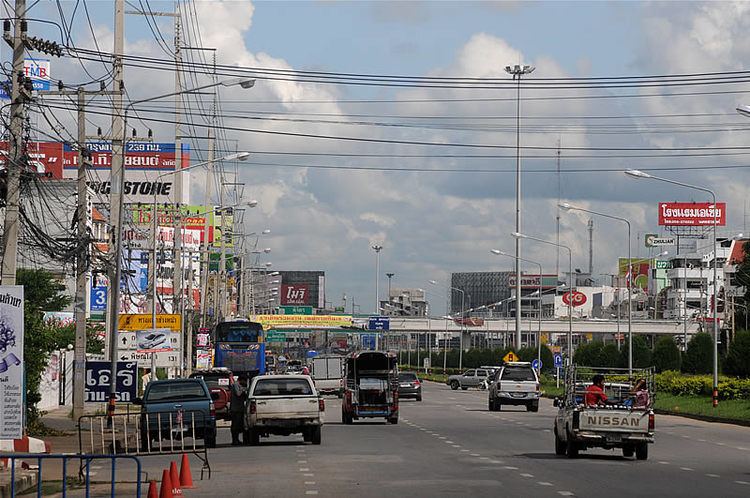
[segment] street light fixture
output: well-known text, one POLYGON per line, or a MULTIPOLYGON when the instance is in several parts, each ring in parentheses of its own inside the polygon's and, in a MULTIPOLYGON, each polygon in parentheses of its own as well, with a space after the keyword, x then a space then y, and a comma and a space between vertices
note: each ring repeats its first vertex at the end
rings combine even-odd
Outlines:
MULTIPOLYGON (((491 249, 491 253, 516 259, 525 262, 539 266, 539 285, 537 291, 539 295, 539 312, 537 344, 538 353, 537 357, 541 363, 541 346, 542 324, 542 310, 543 306, 542 299, 543 295, 542 288, 542 267, 541 263, 523 258, 517 258, 513 255, 497 249, 491 249)), ((516 309, 517 313, 520 313, 520 310, 516 309)))
POLYGON ((630 221, 624 218, 595 211, 572 205, 566 202, 557 205, 564 211, 580 211, 607 218, 623 222, 627 225, 628 257, 627 285, 628 295, 628 375, 632 376, 633 361, 632 326, 632 280, 633 282, 631 253, 632 249, 631 230, 631 225, 630 221))
POLYGON ((572 347, 572 315, 573 317, 572 308, 573 277, 572 256, 572 252, 571 247, 542 239, 514 231, 511 235, 517 239, 527 239, 568 250, 569 259, 568 286, 569 297, 568 302, 568 307, 569 315, 568 320, 569 324, 569 328, 567 340, 568 352, 568 364, 572 365, 573 348, 572 347))
MULTIPOLYGON (((651 179, 707 193, 711 196, 713 212, 713 299, 712 307, 713 317, 713 378, 712 401, 713 408, 718 406, 718 338, 719 340, 717 305, 718 303, 718 284, 717 275, 718 263, 717 242, 718 208, 714 191, 704 187, 689 184, 666 178, 655 176, 636 169, 629 169, 623 172, 630 177, 641 179, 651 179)), ((743 111, 747 110, 748 106, 742 106, 737 108, 738 112, 745 115, 743 111)))

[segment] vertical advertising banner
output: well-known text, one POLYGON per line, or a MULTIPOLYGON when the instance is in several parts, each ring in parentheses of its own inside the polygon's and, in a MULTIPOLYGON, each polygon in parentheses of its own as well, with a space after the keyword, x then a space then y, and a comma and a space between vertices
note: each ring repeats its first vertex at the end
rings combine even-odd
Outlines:
POLYGON ((0 439, 17 439, 23 437, 24 413, 23 370, 24 332, 24 299, 23 286, 0 286, 0 439))
MULTIPOLYGON (((640 288, 645 291, 648 291, 649 275, 650 264, 651 260, 647 260, 632 258, 631 261, 631 266, 633 275, 632 288, 640 288)), ((628 258, 619 258, 618 261, 619 277, 628 277, 628 258)))

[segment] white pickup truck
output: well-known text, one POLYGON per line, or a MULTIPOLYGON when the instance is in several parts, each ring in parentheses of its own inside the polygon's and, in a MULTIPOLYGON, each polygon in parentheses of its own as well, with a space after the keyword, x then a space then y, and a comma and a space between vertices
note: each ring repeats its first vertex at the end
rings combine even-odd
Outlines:
POLYGON ((558 407, 558 413, 554 421, 555 453, 573 458, 577 457, 580 450, 596 447, 607 449, 621 448, 624 457, 631 457, 635 454, 637 460, 646 460, 648 456, 648 445, 654 442, 654 414, 649 402, 644 406, 634 407, 629 384, 610 383, 603 385, 608 402, 592 404, 587 398, 587 382, 576 381, 575 367, 570 367, 566 377, 566 388, 564 397, 554 399, 554 406, 558 407))
POLYGON ((252 445, 259 445, 260 436, 302 434, 305 442, 321 444, 321 428, 323 423, 324 401, 319 395, 310 377, 305 375, 267 375, 254 377, 249 390, 245 421, 245 441, 252 445))

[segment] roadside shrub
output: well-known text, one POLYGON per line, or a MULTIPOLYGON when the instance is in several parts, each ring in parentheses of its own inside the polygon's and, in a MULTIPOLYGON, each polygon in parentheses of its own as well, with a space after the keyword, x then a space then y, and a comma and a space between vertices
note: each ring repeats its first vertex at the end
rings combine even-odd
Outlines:
MULTIPOLYGON (((685 375, 676 371, 668 371, 655 375, 655 382, 657 394, 661 392, 679 396, 711 396, 713 379, 711 375, 685 375)), ((750 399, 750 379, 742 379, 723 377, 719 379, 719 397, 724 400, 735 399, 750 399)))
POLYGON ((599 362, 601 367, 618 367, 622 366, 621 360, 621 356, 616 344, 609 343, 603 346, 600 352, 600 358, 599 362))
POLYGON ((710 334, 703 332, 694 335, 692 339, 688 342, 687 350, 682 365, 682 371, 687 373, 700 374, 712 373, 713 363, 713 341, 710 334))
POLYGON ((726 357, 724 369, 725 373, 742 377, 750 377, 750 331, 741 331, 736 334, 734 341, 731 342, 726 357))
POLYGON ((653 359, 653 364, 657 372, 662 372, 670 370, 679 371, 681 364, 681 357, 679 349, 671 336, 666 336, 659 339, 656 343, 652 357, 653 359))
POLYGON ((576 365, 596 367, 600 366, 601 351, 604 345, 601 341, 592 341, 587 343, 581 344, 577 347, 573 355, 573 360, 576 365))

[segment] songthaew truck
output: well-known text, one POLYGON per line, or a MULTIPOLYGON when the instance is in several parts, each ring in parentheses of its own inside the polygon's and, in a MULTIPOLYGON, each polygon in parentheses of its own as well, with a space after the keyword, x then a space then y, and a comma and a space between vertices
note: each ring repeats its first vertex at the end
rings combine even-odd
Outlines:
POLYGON ((554 399, 554 405, 559 409, 554 424, 555 449, 556 455, 566 455, 570 458, 578 457, 579 451, 592 448, 621 449, 623 456, 646 460, 648 456, 648 445, 654 443, 654 413, 652 407, 654 399, 653 371, 649 369, 633 369, 630 375, 626 369, 604 369, 572 365, 566 369, 564 396, 554 399))
POLYGON ((398 378, 397 359, 394 354, 376 351, 361 351, 350 354, 346 358, 344 385, 344 396, 342 402, 342 422, 347 425, 360 418, 385 418, 390 424, 398 424, 398 378))

